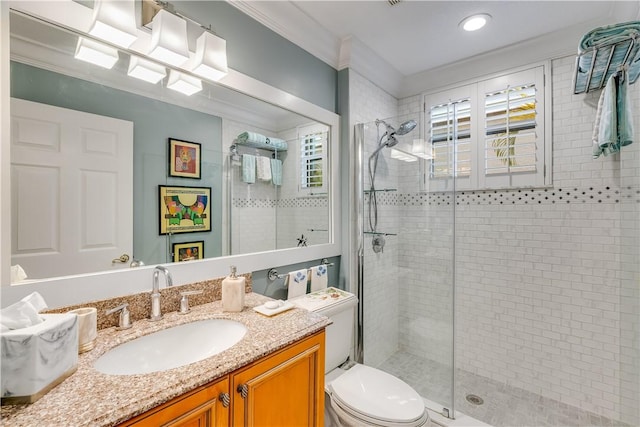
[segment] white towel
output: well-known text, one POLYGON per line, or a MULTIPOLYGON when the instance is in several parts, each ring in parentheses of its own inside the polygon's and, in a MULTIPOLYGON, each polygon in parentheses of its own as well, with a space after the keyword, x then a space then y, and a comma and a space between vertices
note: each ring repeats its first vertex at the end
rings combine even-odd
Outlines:
POLYGON ((308 274, 307 269, 300 269, 302 270, 293 271, 288 274, 288 292, 287 299, 290 299, 307 294, 307 286, 308 274))
POLYGON ((271 170, 271 159, 260 155, 257 159, 257 179, 264 181, 271 181, 272 177, 271 170))
POLYGON ((311 281, 310 292, 313 292, 327 288, 328 282, 327 266, 323 264, 311 268, 311 281))
POLYGON ((11 274, 11 283, 17 283, 27 279, 27 276, 24 270, 20 265, 16 264, 17 265, 12 265, 10 270, 11 274))

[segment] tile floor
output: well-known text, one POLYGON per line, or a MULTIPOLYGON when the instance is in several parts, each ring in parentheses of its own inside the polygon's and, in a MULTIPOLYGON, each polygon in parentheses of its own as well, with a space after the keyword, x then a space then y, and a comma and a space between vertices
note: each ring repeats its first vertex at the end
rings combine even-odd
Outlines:
MULTIPOLYGON (((569 427, 632 427, 624 423, 609 419, 521 389, 516 388, 464 371, 459 370, 457 375, 456 410, 476 419, 496 427, 530 426, 569 427), (466 401, 465 396, 472 393, 484 399, 483 405, 474 405, 466 401)), ((451 369, 441 364, 404 352, 398 352, 377 367, 400 378, 409 384, 422 396, 435 402, 442 403, 450 401, 451 369), (419 379, 413 374, 420 371, 419 379)))

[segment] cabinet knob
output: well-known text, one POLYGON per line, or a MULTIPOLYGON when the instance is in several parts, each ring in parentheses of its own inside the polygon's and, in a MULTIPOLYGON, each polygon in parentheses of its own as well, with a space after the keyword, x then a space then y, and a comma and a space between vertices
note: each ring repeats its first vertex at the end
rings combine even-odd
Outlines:
POLYGON ((242 384, 237 387, 237 391, 241 396, 244 400, 247 397, 248 393, 248 387, 246 384, 242 384))
POLYGON ((219 399, 222 403, 223 407, 227 408, 230 404, 230 395, 227 393, 222 393, 219 395, 219 399))

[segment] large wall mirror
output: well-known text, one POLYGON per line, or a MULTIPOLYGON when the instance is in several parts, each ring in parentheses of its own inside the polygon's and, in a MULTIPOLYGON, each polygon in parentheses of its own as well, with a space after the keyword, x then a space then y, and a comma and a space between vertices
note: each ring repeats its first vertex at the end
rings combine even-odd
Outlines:
MULTIPOLYGON (((203 82, 203 90, 190 96, 168 89, 165 84, 152 84, 127 76, 132 51, 120 49, 118 63, 110 70, 74 59, 81 31, 42 15, 47 8, 38 3, 26 2, 10 12, 11 82, 11 131, 12 265, 20 265, 30 280, 126 269, 137 266, 285 250, 286 254, 312 247, 336 247, 335 178, 338 116, 232 71, 219 83, 203 82), (254 139, 267 140, 270 145, 251 143, 254 139)), ((78 10, 90 8, 71 1, 56 4, 78 10)))

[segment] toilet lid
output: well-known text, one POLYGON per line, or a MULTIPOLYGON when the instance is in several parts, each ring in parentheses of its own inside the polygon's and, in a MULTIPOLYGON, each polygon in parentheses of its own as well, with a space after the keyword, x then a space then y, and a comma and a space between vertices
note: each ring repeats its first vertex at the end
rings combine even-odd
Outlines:
POLYGON ((424 402, 417 392, 400 379, 379 370, 363 365, 357 364, 335 380, 331 382, 332 398, 336 398, 345 406, 363 415, 383 421, 402 423, 411 423, 423 417, 425 410, 424 402))

